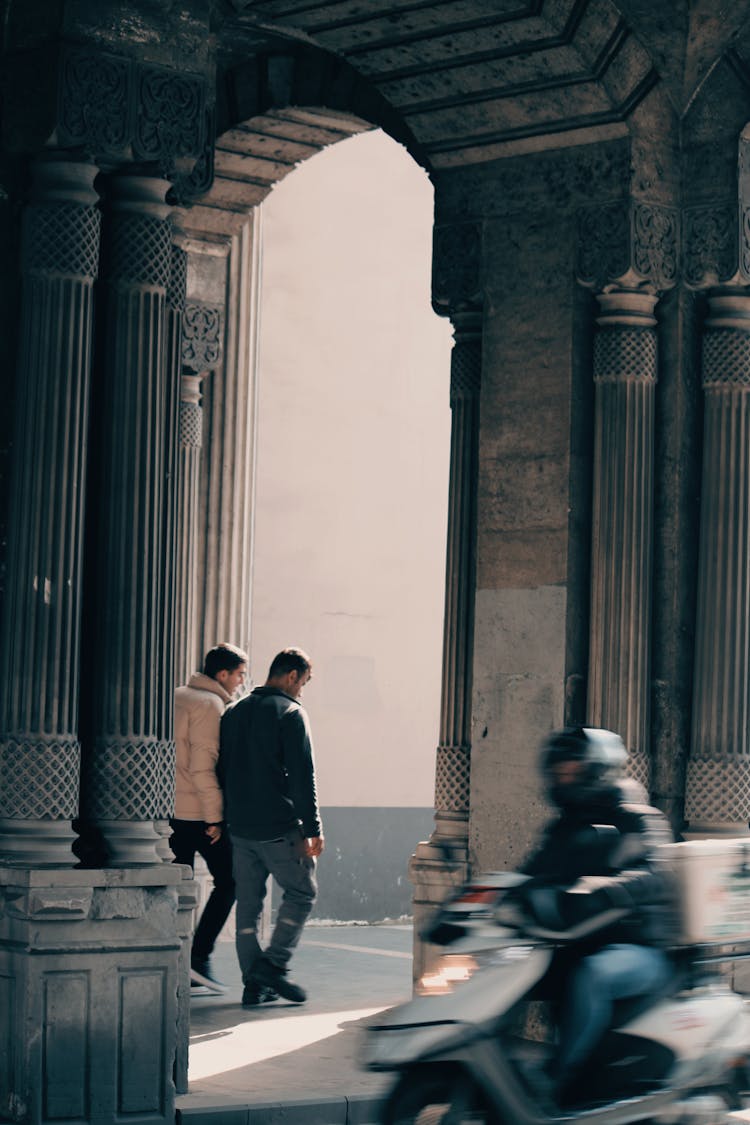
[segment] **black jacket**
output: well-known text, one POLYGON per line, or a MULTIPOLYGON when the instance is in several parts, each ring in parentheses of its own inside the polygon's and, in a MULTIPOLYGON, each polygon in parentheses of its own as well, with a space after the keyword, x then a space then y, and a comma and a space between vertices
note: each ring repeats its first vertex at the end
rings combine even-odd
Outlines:
POLYGON ((608 798, 591 807, 566 809, 546 829, 540 847, 523 866, 522 871, 533 878, 519 890, 525 903, 542 923, 556 929, 566 928, 614 906, 628 911, 624 917, 596 935, 591 944, 598 946, 619 942, 641 944, 668 945, 675 941, 679 926, 678 901, 674 880, 667 864, 657 861, 657 846, 674 840, 667 820, 660 811, 641 802, 628 781, 614 788, 608 798), (543 894, 545 888, 556 888, 556 895, 543 894))
POLYGON ((322 833, 317 800, 313 748, 306 712, 297 701, 276 688, 264 686, 258 688, 227 711, 222 718, 220 730, 220 752, 217 772, 224 792, 225 814, 231 834, 255 840, 277 839, 300 823, 305 837, 319 837, 322 833))

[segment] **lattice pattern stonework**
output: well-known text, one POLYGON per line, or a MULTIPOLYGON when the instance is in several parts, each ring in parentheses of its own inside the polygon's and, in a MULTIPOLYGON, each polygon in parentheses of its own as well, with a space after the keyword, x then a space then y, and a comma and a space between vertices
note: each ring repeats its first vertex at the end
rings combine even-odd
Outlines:
POLYGON ((124 820, 145 821, 168 817, 173 807, 174 773, 174 744, 157 741, 107 743, 98 739, 88 773, 89 815, 95 820, 124 820))
POLYGON ((596 333, 594 344, 594 380, 598 383, 611 383, 631 381, 652 381, 656 378, 657 362, 657 340, 655 330, 649 329, 602 328, 596 333))
POLYGON ((711 759, 696 757, 689 760, 687 770, 685 816, 689 823, 704 822, 747 823, 750 815, 750 758, 721 758, 711 759))
POLYGON ((21 819, 73 819, 78 812, 80 761, 80 748, 77 740, 43 739, 9 739, 0 745, 0 816, 21 819))
POLYGON ((481 379, 481 340, 458 340, 453 349, 451 359, 451 371, 450 398, 451 402, 461 398, 475 398, 479 395, 481 379))
POLYGON ((169 308, 179 311, 184 309, 185 304, 187 273, 187 253, 179 247, 173 244, 171 251, 171 262, 170 279, 166 297, 166 301, 169 308))
POLYGON ((650 773, 651 775, 650 761, 647 755, 641 751, 634 751, 629 754, 627 765, 627 774, 636 781, 643 786, 647 793, 650 791, 650 773))
POLYGON ((188 402, 181 402, 179 418, 179 437, 180 445, 184 447, 193 447, 200 448, 202 444, 203 410, 200 405, 188 402))
POLYGON ((22 260, 24 272, 53 274, 84 279, 93 279, 98 275, 101 217, 97 208, 66 205, 49 206, 29 206, 24 215, 24 227, 22 260))
POLYGON ((118 215, 112 220, 107 273, 110 281, 153 286, 166 290, 170 282, 171 266, 171 231, 168 222, 145 215, 118 215))
POLYGON ((435 804, 436 812, 465 812, 469 811, 470 787, 470 749, 466 747, 439 747, 437 751, 436 767, 435 804))
POLYGON ((750 334, 739 330, 726 329, 708 330, 703 337, 703 385, 706 389, 735 386, 740 387, 750 386, 750 334))

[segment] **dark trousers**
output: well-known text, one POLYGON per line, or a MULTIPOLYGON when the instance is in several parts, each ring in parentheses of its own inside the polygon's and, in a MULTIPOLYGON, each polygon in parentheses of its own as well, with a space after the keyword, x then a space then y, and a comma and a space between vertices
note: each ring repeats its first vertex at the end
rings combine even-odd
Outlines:
POLYGON ((192 946, 192 956, 197 960, 206 960, 211 954, 218 935, 225 923, 235 900, 235 888, 232 870, 232 852, 228 833, 224 830, 218 842, 212 843, 205 834, 206 824, 201 821, 191 821, 172 819, 170 823, 172 830, 170 846, 175 856, 175 862, 193 867, 196 851, 202 856, 213 879, 213 889, 202 913, 194 934, 192 946))

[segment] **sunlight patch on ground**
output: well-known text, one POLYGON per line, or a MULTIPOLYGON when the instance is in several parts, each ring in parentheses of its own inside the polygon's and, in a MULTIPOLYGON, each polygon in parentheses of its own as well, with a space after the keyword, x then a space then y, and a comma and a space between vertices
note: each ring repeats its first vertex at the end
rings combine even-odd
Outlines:
POLYGON ((191 1038, 189 1057, 189 1078, 191 1082, 215 1076, 303 1048, 334 1035, 339 1031, 341 1024, 361 1020, 382 1011, 381 1007, 327 1013, 290 1016, 241 1023, 235 1026, 191 1038))

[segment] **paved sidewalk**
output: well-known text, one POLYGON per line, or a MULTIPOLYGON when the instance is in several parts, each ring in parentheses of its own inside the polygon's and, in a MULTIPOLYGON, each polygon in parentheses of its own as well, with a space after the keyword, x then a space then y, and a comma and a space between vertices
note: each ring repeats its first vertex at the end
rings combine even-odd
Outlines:
POLYGON ((363 1125, 376 1119, 376 1105, 388 1088, 390 1078, 361 1070, 358 1058, 362 1022, 379 1011, 410 997, 412 928, 404 925, 350 926, 307 926, 292 965, 291 976, 308 990, 309 999, 303 1006, 279 1002, 246 1011, 240 1007, 242 988, 233 942, 219 942, 212 961, 216 975, 230 987, 223 997, 196 990, 191 1002, 190 1093, 177 1098, 178 1120, 187 1125, 297 1125, 363 1125))

